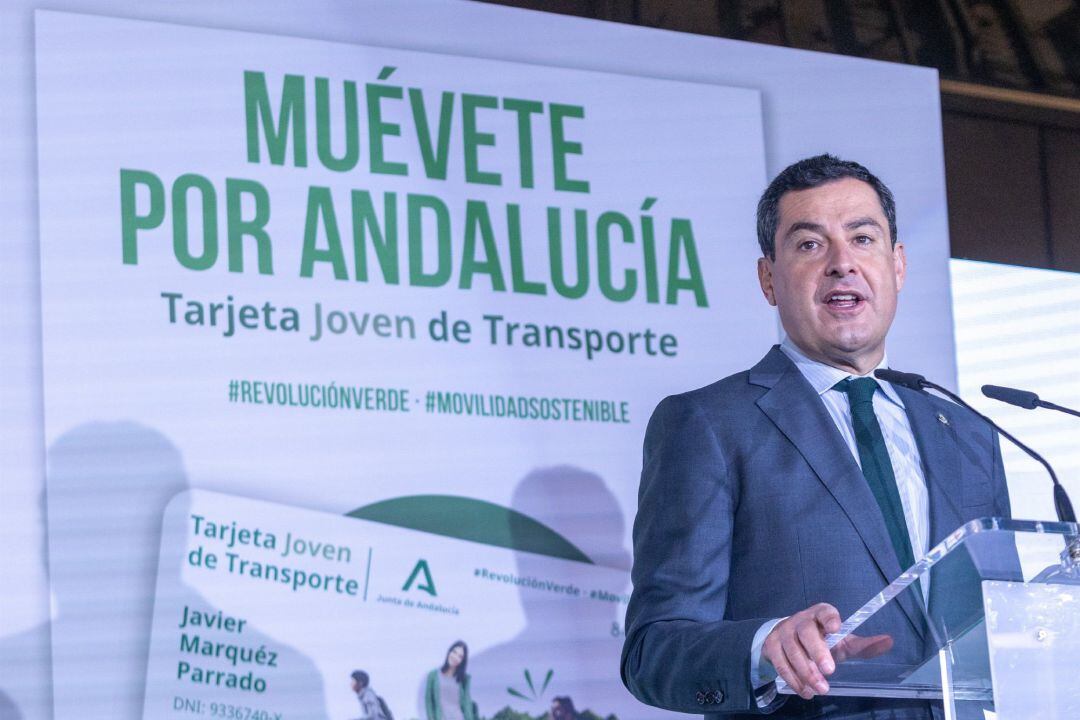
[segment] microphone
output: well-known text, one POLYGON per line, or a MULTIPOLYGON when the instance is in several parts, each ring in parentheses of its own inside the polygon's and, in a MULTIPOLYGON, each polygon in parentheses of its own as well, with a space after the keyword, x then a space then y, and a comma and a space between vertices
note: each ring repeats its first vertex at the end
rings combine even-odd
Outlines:
POLYGON ((1035 393, 1006 387, 986 384, 982 386, 982 392, 986 397, 1027 409, 1035 409, 1039 404, 1039 398, 1035 393))
POLYGON ((930 386, 925 377, 914 373, 909 373, 888 369, 877 369, 874 374, 877 378, 891 383, 900 385, 914 390, 921 391, 930 386))
POLYGON ((1052 403, 1041 400, 1038 395, 1033 392, 993 385, 982 385, 982 392, 987 397, 1027 409, 1033 409, 1040 407, 1056 410, 1075 416, 1080 416, 1080 412, 1052 403))
POLYGON ((918 374, 901 372, 888 369, 878 369, 873 373, 878 379, 919 391, 924 391, 929 388, 936 390, 977 416, 1035 460, 1044 466, 1050 476, 1054 486, 1054 504, 1059 521, 1064 522, 1076 523, 1076 517, 1070 499, 1049 463, 1039 454, 952 392, 918 374))

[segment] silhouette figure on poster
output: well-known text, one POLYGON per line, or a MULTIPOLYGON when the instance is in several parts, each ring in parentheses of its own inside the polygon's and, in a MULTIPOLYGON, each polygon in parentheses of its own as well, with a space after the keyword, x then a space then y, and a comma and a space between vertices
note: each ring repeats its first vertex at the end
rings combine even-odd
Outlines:
MULTIPOLYGON (((81 425, 62 435, 47 451, 47 479, 51 582, 58 612, 53 624, 53 677, 63 678, 64 689, 55 693, 57 715, 126 720, 141 718, 148 679, 148 654, 159 554, 164 572, 179 573, 185 549, 184 542, 162 544, 162 512, 172 498, 189 487, 182 458, 175 446, 160 432, 135 422, 98 422, 81 425)), ((245 629, 245 644, 277 649, 281 669, 269 696, 252 700, 250 704, 269 703, 290 718, 326 718, 323 679, 310 659, 250 626, 245 629)), ((178 624, 181 608, 211 614, 220 609, 189 586, 177 582, 175 596, 155 600, 175 607, 178 624)), ((176 678, 177 647, 169 648, 173 661, 169 677, 151 678, 149 682, 172 682, 178 695, 199 688, 181 685, 176 678)), ((172 711, 163 706, 162 715, 172 711)))
MULTIPOLYGON (((568 681, 576 688, 589 685, 589 703, 605 703, 605 699, 624 694, 615 668, 597 667, 597 658, 611 655, 612 629, 621 626, 624 605, 582 598, 569 600, 564 596, 523 586, 518 593, 527 624, 518 635, 475 656, 473 694, 483 708, 490 707, 493 713, 507 706, 536 716, 547 712, 551 693, 566 695, 568 681)), ((631 556, 624 546, 625 521, 617 499, 598 475, 579 468, 564 465, 534 470, 519 482, 512 498, 513 509, 544 524, 570 541, 597 565, 629 571, 631 556)), ((515 557, 519 577, 544 577, 547 559, 529 552, 516 552, 515 557)), ((589 708, 603 717, 609 714, 607 707, 589 708)), ((511 526, 512 535, 520 530, 511 526)))

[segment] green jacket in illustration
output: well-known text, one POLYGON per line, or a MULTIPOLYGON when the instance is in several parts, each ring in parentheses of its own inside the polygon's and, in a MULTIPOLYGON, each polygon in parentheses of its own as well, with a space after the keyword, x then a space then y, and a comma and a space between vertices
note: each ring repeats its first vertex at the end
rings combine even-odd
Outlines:
MULTIPOLYGON (((434 669, 427 676, 425 695, 425 707, 427 720, 443 720, 443 715, 439 690, 439 669, 434 669)), ((464 720, 478 720, 470 692, 470 677, 467 673, 459 685, 459 701, 464 720)))

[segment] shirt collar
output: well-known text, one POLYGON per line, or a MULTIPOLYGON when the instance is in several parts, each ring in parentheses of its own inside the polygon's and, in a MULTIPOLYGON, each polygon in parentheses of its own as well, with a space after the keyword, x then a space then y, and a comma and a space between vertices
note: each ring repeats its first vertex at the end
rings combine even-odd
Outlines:
MULTIPOLYGON (((857 376, 835 367, 811 359, 802 352, 789 337, 785 337, 781 343, 780 348, 796 366, 819 396, 832 389, 839 382, 847 378, 857 376)), ((904 408, 904 403, 892 385, 882 380, 878 380, 879 385, 887 398, 899 407, 904 408)), ((888 368, 887 354, 883 354, 882 361, 873 369, 888 368)))

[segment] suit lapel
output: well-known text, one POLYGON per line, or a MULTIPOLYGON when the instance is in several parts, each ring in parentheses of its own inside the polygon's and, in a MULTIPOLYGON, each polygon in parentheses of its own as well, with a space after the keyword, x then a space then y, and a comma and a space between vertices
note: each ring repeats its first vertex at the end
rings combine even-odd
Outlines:
MULTIPOLYGON (((925 394, 912 390, 896 387, 904 402, 919 452, 928 489, 930 521, 930 547, 935 546, 964 522, 959 443, 950 407, 939 411, 925 394)), ((964 627, 975 617, 983 614, 978 570, 961 554, 960 559, 934 567, 931 572, 929 607, 933 627, 945 633, 964 627)), ((935 638, 934 643, 941 643, 941 638, 935 638)))
MULTIPOLYGON (((881 573, 882 587, 898 577, 902 572, 879 507, 862 473, 820 398, 795 366, 777 346, 750 372, 750 382, 771 388, 756 401, 758 406, 793 444, 850 520, 881 573)), ((909 592, 904 592, 898 599, 902 608, 916 630, 921 633, 923 613, 909 592)))
POLYGON ((928 398, 921 392, 897 386, 897 392, 903 400, 922 463, 922 467, 927 486, 929 501, 930 547, 934 547, 963 523, 959 453, 957 438, 952 422, 947 413, 939 413, 928 398))

